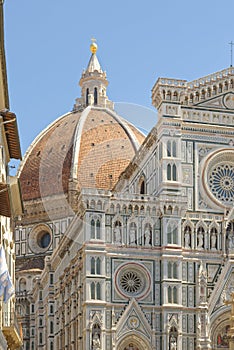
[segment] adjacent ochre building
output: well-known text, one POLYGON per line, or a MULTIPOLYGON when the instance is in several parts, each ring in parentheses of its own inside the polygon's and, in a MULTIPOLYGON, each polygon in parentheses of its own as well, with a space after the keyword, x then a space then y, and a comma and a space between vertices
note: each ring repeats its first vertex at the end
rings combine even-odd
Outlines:
POLYGON ((19 217, 22 213, 22 205, 18 182, 16 177, 9 176, 9 171, 8 164, 11 158, 21 159, 21 153, 16 118, 15 114, 9 111, 9 104, 6 69, 4 43, 3 10, 3 1, 0 1, 0 349, 19 349, 22 344, 22 335, 15 311, 15 298, 14 294, 15 272, 15 250, 13 232, 14 219, 19 217))
POLYGON ((25 213, 19 222, 15 233, 17 274, 17 291, 18 311, 21 315, 26 349, 119 350, 167 349, 172 350, 229 349, 231 297, 234 290, 234 209, 234 68, 228 68, 194 81, 159 78, 152 90, 152 102, 158 111, 158 119, 146 139, 138 129, 115 113, 113 103, 107 99, 106 91, 108 82, 96 56, 96 43, 91 46, 92 54, 89 63, 80 80, 81 98, 77 99, 73 110, 49 125, 35 140, 28 150, 19 170, 25 213))

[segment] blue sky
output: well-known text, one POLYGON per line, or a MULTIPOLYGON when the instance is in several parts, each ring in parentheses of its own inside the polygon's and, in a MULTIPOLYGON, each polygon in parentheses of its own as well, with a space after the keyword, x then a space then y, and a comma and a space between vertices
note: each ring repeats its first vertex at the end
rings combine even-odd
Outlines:
POLYGON ((91 38, 96 37, 99 48, 97 54, 102 67, 106 70, 109 82, 108 97, 114 101, 140 105, 148 109, 140 109, 132 120, 136 125, 149 130, 155 122, 156 114, 147 108, 153 109, 151 105, 151 89, 159 76, 192 80, 228 67, 230 63, 230 41, 234 39, 234 0, 213 1, 157 0, 134 1, 130 0, 107 1, 51 0, 5 0, 5 41, 8 75, 8 80, 11 110, 17 114, 23 153, 41 130, 58 117, 72 109, 75 99, 81 95, 78 84, 82 71, 87 65, 90 55, 89 47, 91 38))

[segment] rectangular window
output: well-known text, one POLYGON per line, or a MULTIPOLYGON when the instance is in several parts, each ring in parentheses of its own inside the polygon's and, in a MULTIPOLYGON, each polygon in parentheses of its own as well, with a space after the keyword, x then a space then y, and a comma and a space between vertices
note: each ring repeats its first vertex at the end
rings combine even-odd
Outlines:
POLYGON ((54 277, 52 272, 51 274, 50 272, 50 285, 53 285, 54 281, 54 278, 52 277, 54 277))

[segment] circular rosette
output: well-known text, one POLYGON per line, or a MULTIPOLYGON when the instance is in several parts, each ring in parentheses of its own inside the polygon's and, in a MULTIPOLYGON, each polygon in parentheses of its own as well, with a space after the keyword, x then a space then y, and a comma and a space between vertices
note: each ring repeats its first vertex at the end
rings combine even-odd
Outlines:
POLYGON ((234 198, 234 150, 223 150, 215 153, 208 157, 207 162, 205 163, 202 176, 203 180, 203 185, 207 195, 214 203, 219 205, 226 206, 233 206, 234 198))
POLYGON ((128 298, 131 297, 136 297, 137 299, 141 299, 145 297, 150 291, 151 281, 149 273, 147 269, 143 265, 136 263, 128 263, 120 266, 117 270, 115 274, 115 286, 117 290, 120 295, 128 298))

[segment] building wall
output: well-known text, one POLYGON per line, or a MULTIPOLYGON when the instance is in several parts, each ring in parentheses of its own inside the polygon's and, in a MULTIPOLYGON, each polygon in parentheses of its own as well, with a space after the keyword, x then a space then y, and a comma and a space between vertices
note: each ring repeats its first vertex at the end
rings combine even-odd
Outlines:
POLYGON ((125 350, 131 348, 138 349, 227 349, 225 344, 229 322, 228 315, 230 308, 224 301, 228 299, 233 288, 233 266, 234 250, 233 227, 234 158, 233 137, 234 110, 233 99, 233 82, 234 70, 231 68, 190 83, 180 80, 159 79, 152 91, 153 103, 158 110, 158 122, 112 192, 83 189, 78 199, 78 212, 71 221, 53 254, 45 259, 45 267, 35 285, 30 297, 34 310, 30 316, 30 349, 108 349, 125 350))

